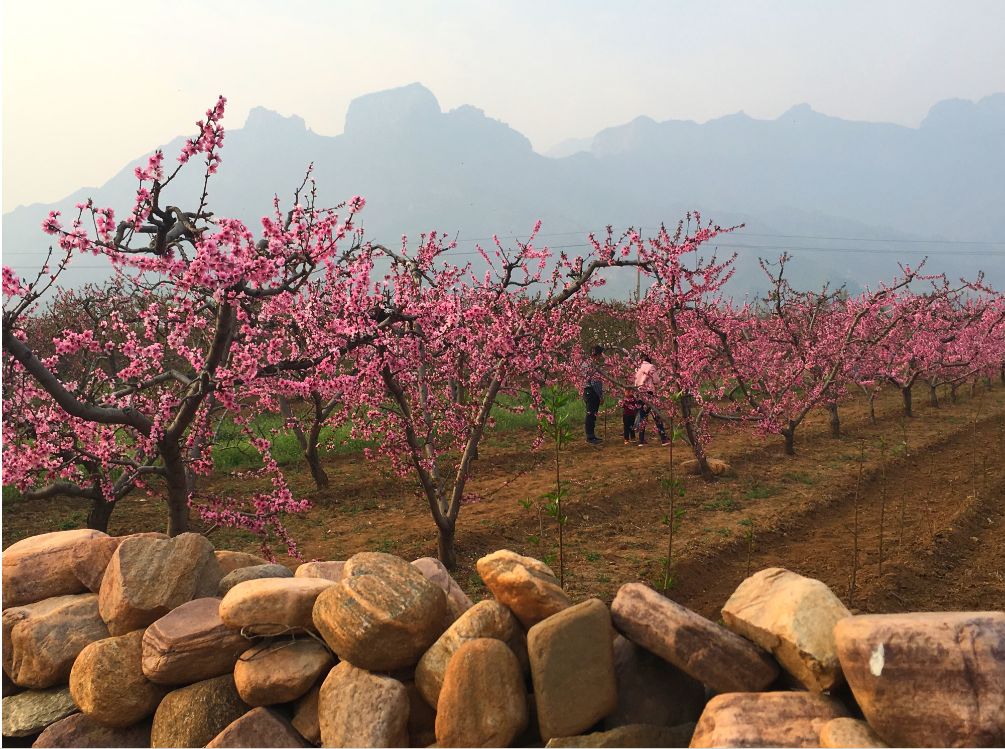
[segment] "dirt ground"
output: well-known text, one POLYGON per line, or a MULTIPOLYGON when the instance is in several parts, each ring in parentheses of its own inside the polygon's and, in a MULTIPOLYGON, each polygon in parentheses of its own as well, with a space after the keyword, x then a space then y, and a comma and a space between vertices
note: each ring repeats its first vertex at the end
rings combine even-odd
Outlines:
MULTIPOLYGON (((877 424, 870 424, 865 400, 854 400, 841 407, 843 436, 830 437, 824 412, 812 415, 796 434, 796 457, 784 456, 781 438, 761 437, 727 426, 716 430, 708 452, 731 463, 733 475, 708 484, 699 477, 686 477, 684 498, 678 499, 668 595, 712 619, 747 572, 778 565, 825 581, 853 610, 866 612, 1005 608, 1005 387, 997 386, 935 409, 916 393, 914 419, 901 417, 899 392, 885 392, 877 402, 877 424)), ((623 582, 641 581, 662 589, 669 532, 669 500, 657 480, 668 464, 668 449, 622 445, 619 413, 612 412, 597 430, 608 438, 600 447, 576 441, 562 456, 562 475, 568 483, 564 555, 565 586, 574 601, 596 596, 609 601, 623 582)), ((409 558, 436 554, 435 526, 412 481, 393 476, 386 465, 365 462, 362 456, 340 456, 327 463, 333 489, 319 494, 305 468, 287 472, 295 491, 315 502, 312 510, 287 522, 306 559, 342 559, 363 550, 387 551, 409 558)), ((540 496, 555 486, 551 452, 531 452, 532 433, 499 434, 484 444, 470 488, 484 498, 462 508, 457 530, 458 581, 476 601, 486 594, 473 567, 478 557, 501 547, 546 560, 558 572, 557 525, 537 508, 540 496)), ((82 525, 87 506, 68 499, 3 503, 3 547, 28 535, 82 525)), ((111 518, 111 534, 160 529, 165 519, 159 500, 136 497, 125 500, 111 518)), ((257 551, 257 542, 247 534, 215 529, 209 536, 219 548, 257 551)), ((225 475, 212 478, 211 489, 220 492, 250 489, 249 480, 225 475)), ((691 457, 687 445, 675 446, 674 465, 691 457)))

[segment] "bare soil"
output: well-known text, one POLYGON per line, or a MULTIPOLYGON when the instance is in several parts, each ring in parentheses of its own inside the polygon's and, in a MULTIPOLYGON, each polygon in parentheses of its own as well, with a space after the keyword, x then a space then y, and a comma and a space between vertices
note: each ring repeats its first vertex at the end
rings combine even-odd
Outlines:
MULTIPOLYGON (((796 434, 796 457, 783 456, 781 438, 761 437, 726 425, 716 429, 708 452, 729 462, 734 474, 711 483, 688 475, 674 540, 668 596, 712 618, 746 574, 770 566, 782 566, 825 581, 854 611, 1005 609, 1005 387, 997 386, 936 409, 916 398, 914 419, 901 417, 899 392, 884 393, 877 401, 877 424, 869 423, 867 404, 859 398, 841 406, 842 437, 830 437, 825 412, 812 415, 796 434), (882 575, 879 555, 881 516, 883 547, 882 575)), ((641 581, 662 589, 667 551, 669 504, 657 478, 668 469, 668 448, 623 446, 618 411, 606 416, 606 441, 598 447, 575 441, 561 456, 561 471, 567 486, 564 567, 565 587, 575 601, 595 596, 609 601, 623 582, 641 581)), ((362 550, 380 550, 411 558, 436 554, 436 530, 411 478, 398 478, 386 466, 353 454, 328 461, 332 490, 317 492, 304 465, 287 471, 295 492, 314 501, 313 509, 286 522, 306 559, 343 559, 362 550)), ((554 487, 553 453, 531 451, 532 433, 513 432, 494 436, 483 447, 470 488, 483 498, 462 508, 457 535, 458 581, 476 600, 486 595, 473 566, 478 557, 501 547, 545 559, 559 571, 556 521, 538 510, 540 496, 554 487)), ((61 498, 39 502, 4 502, 3 547, 29 535, 83 525, 87 506, 79 501, 61 498)), ((158 498, 131 497, 115 510, 109 529, 114 535, 161 528, 166 519, 158 498)), ((257 541, 245 533, 216 529, 209 534, 217 547, 257 552, 257 541)), ((215 492, 249 492, 259 480, 219 474, 207 486, 215 492)), ((674 466, 691 457, 686 445, 675 445, 674 466)))

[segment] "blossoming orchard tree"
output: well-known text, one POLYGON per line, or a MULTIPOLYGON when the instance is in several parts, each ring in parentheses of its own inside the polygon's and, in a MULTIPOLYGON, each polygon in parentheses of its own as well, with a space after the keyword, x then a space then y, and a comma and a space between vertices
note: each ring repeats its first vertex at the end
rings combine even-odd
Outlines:
POLYGON ((401 473, 414 471, 438 531, 439 558, 450 568, 456 565, 454 542, 461 505, 478 499, 466 490, 480 442, 491 423, 491 412, 501 396, 528 397, 531 409, 540 410, 542 385, 573 379, 570 367, 589 290, 603 283, 596 272, 603 268, 634 265, 628 242, 596 241, 589 257, 571 258, 535 244, 540 222, 527 240, 507 249, 497 238, 493 250, 478 249, 487 268, 480 276, 449 261, 453 246, 436 233, 423 236, 416 251, 374 248, 392 260, 393 305, 410 322, 383 334, 375 347, 376 356, 360 354, 358 368, 371 389, 363 404, 368 411, 358 427, 366 438, 381 437, 375 455, 386 455, 401 473))
MULTIPOLYGON (((317 208, 315 191, 301 184, 293 207, 283 215, 276 200, 274 214, 262 219, 260 239, 238 220, 213 216, 208 201, 210 180, 220 164, 225 101, 222 96, 184 146, 173 171, 166 173, 163 154, 155 153, 145 168, 136 168, 138 184, 134 206, 120 221, 113 210, 84 203, 69 223, 56 212, 44 219, 43 230, 57 239, 59 260, 54 269, 48 262, 34 279, 25 283, 8 267, 3 268, 3 351, 5 376, 4 443, 5 479, 32 497, 62 492, 86 497, 98 491, 111 504, 131 490, 159 485, 167 502, 169 534, 187 530, 193 476, 212 470, 213 419, 224 413, 245 427, 252 418, 256 383, 322 368, 337 352, 330 337, 323 352, 287 335, 283 320, 311 291, 308 280, 320 272, 335 280, 361 271, 361 236, 353 222, 364 200, 329 209, 317 208), (33 339, 33 318, 67 266, 80 255, 104 255, 112 262, 119 290, 131 301, 124 309, 107 308, 93 326, 60 329, 51 342, 33 339), (199 155, 203 161, 202 192, 184 209, 166 202, 173 180, 199 155)), ((306 503, 295 500, 269 453, 269 444, 249 432, 249 440, 261 452, 273 489, 250 496, 246 506, 215 497, 203 511, 211 521, 244 527, 265 537, 273 533, 293 547, 280 522, 281 513, 305 509, 306 503)), ((350 305, 337 340, 348 345, 389 321, 385 315, 358 315, 359 307, 350 305)))
POLYGON ((725 375, 732 381, 733 409, 715 414, 720 418, 747 422, 765 434, 778 434, 784 438, 786 455, 795 455, 795 432, 812 409, 830 404, 833 431, 837 417, 836 404, 849 374, 863 355, 903 324, 908 310, 897 303, 898 293, 919 278, 919 269, 903 268, 902 276, 890 284, 850 299, 840 291, 803 292, 793 289, 783 274, 789 257, 783 253, 777 264, 761 263, 769 282, 769 293, 760 309, 729 304, 718 305, 717 314, 704 316, 701 321, 717 336, 725 375))
POLYGON ((635 314, 640 346, 659 368, 666 387, 652 405, 663 418, 672 418, 681 423, 702 475, 707 481, 712 479, 705 450, 708 439, 707 425, 709 400, 722 397, 724 385, 715 337, 701 319, 715 316, 722 303, 722 290, 734 273, 735 254, 721 262, 714 254, 706 258, 700 255, 701 247, 723 233, 732 231, 740 227, 724 229, 710 224, 703 226, 700 214, 686 216, 672 234, 662 226, 657 235, 637 245, 640 266, 653 281, 644 297, 639 300, 635 314))

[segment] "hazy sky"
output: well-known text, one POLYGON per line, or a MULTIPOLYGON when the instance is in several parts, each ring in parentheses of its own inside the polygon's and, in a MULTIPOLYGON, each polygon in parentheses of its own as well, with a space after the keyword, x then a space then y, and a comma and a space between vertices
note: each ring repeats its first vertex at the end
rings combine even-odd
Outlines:
POLYGON ((933 102, 954 97, 977 99, 1005 88, 1005 1, 868 0, 863 2, 706 0, 593 2, 582 0, 482 2, 468 0, 331 2, 244 0, 113 0, 7 0, 3 1, 3 211, 30 202, 57 200, 80 186, 101 184, 128 161, 179 134, 186 134, 219 92, 229 97, 228 126, 242 126, 248 110, 257 105, 304 117, 311 129, 330 136, 341 132, 348 102, 358 95, 419 81, 434 91, 444 109, 471 103, 527 135, 538 150, 646 114, 656 119, 706 119, 742 110, 757 118, 774 118, 794 104, 807 101, 816 110, 839 117, 917 126, 933 102))

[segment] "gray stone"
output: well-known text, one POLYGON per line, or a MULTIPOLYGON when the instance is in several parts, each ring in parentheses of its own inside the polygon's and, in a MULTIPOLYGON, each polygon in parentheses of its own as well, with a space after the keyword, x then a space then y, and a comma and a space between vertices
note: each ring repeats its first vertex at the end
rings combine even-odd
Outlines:
POLYGON ((242 567, 238 568, 228 573, 221 579, 218 591, 220 597, 225 596, 235 585, 249 580, 271 578, 287 578, 295 576, 285 565, 275 564, 264 564, 242 567))
POLYGON ((2 699, 2 736, 12 738, 29 736, 39 733, 52 724, 78 711, 67 687, 53 687, 45 690, 30 690, 2 699))

